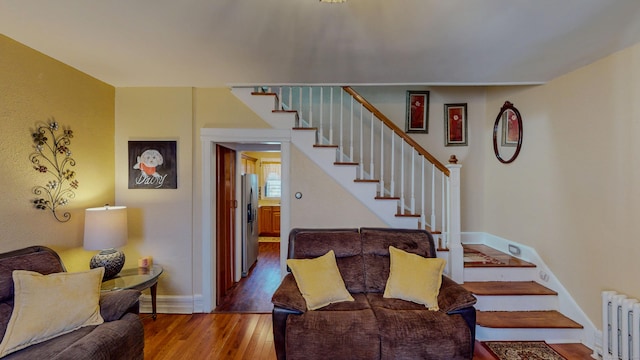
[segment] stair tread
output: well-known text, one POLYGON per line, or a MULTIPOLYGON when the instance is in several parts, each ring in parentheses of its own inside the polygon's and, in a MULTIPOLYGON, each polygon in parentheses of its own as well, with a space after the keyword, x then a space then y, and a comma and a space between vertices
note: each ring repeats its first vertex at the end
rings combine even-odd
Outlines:
POLYGON ((354 182, 369 183, 379 183, 379 180, 375 179, 355 179, 354 182))
POLYGON ((554 309, 548 311, 476 311, 477 319, 477 325, 484 327, 495 328, 571 328, 580 329, 584 327, 554 309))
POLYGON ((523 295, 556 295, 558 293, 534 281, 487 281, 485 282, 465 282, 463 285, 464 288, 476 295, 500 296, 523 295))
POLYGON ((357 166, 360 164, 356 162, 334 162, 334 165, 347 166, 357 166))
POLYGON ((475 244, 463 244, 464 254, 470 254, 477 253, 482 255, 486 255, 490 260, 485 262, 479 261, 475 262, 465 261, 464 267, 468 268, 471 267, 536 267, 536 265, 515 257, 485 245, 475 244))

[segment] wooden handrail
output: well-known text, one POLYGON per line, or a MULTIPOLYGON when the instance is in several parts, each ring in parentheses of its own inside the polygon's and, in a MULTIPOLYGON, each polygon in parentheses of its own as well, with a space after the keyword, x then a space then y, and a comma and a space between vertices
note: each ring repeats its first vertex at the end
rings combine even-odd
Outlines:
POLYGON ((348 93, 366 108, 387 126, 391 129, 406 142, 410 145, 420 154, 433 164, 448 177, 450 173, 449 169, 439 161, 410 137, 375 107, 349 86, 343 86, 344 91, 348 93))

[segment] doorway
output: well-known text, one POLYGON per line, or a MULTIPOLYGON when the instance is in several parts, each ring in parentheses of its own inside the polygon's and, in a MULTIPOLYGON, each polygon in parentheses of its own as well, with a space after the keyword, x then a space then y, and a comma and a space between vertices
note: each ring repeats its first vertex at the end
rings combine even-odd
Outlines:
MULTIPOLYGON (((202 273, 202 293, 201 304, 194 303, 194 311, 211 312, 216 308, 216 299, 218 299, 217 261, 218 243, 218 211, 224 211, 217 208, 216 171, 218 167, 216 153, 216 147, 220 145, 238 150, 243 149, 279 145, 281 153, 281 165, 282 173, 281 186, 282 196, 280 202, 280 229, 282 234, 288 234, 290 227, 289 215, 290 211, 289 185, 290 169, 290 138, 291 134, 289 130, 269 129, 201 129, 203 175, 202 192, 203 197, 202 208, 202 243, 195 246, 196 251, 201 252, 202 258, 201 267, 194 263, 194 272, 202 273)), ((277 279, 278 284, 286 272, 285 262, 288 243, 286 235, 281 238, 279 249, 279 273, 277 279)), ((236 183, 240 183, 240 171, 235 171, 236 183)), ((239 255, 236 251, 235 258, 237 264, 239 255)), ((236 234, 240 225, 236 223, 236 234)), ((238 190, 236 186, 236 196, 238 196, 238 190)))

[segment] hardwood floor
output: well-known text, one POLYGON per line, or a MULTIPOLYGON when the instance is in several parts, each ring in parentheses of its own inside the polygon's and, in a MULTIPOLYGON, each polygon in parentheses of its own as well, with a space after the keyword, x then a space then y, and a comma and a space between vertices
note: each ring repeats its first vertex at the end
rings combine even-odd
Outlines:
POLYGON ((257 262, 250 271, 248 276, 243 278, 230 289, 227 294, 216 308, 216 312, 242 312, 265 313, 271 313, 273 306, 271 302, 271 298, 281 281, 280 270, 280 242, 260 242, 257 262))
MULTIPOLYGON (((260 242, 258 261, 248 276, 235 285, 212 314, 196 314, 186 315, 158 314, 156 322, 142 314, 145 332, 145 358, 154 360, 175 359, 237 359, 276 360, 273 338, 271 315, 272 306, 271 297, 280 282, 279 243, 260 242)), ((591 350, 580 344, 555 344, 550 346, 570 360, 591 359, 591 350)), ((477 341, 473 360, 495 360, 494 356, 477 341)))
MULTIPOLYGON (((159 314, 156 321, 148 317, 143 319, 145 334, 145 359, 161 360, 168 359, 237 359, 276 360, 271 319, 271 314, 227 313, 216 313, 214 314, 203 314, 181 315, 159 314)), ((591 350, 581 344, 551 344, 553 348, 569 360, 591 359, 591 350)), ((493 356, 477 341, 473 360, 496 360, 493 356)))

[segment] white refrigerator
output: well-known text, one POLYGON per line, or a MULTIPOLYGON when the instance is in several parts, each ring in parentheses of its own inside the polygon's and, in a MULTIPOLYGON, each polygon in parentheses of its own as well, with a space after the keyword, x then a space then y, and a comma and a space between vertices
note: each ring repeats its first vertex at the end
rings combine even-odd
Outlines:
POLYGON ((242 277, 246 277, 252 265, 256 262, 258 254, 258 179, 256 174, 244 174, 241 178, 242 194, 241 198, 242 228, 242 277))

